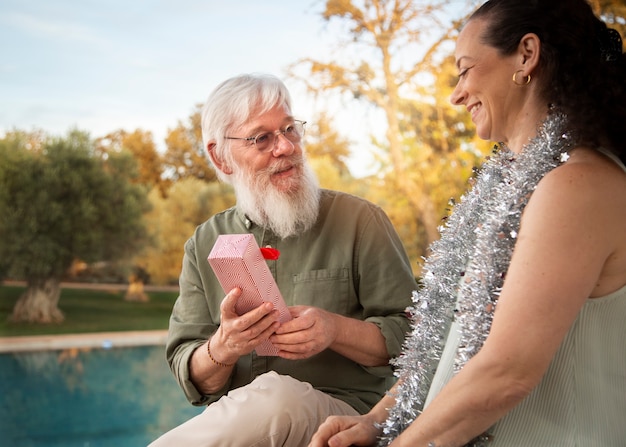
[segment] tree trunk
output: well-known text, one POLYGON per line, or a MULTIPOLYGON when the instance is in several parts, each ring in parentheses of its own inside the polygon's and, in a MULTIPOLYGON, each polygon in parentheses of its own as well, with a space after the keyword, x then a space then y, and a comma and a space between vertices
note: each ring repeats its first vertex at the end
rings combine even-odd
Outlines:
POLYGON ((142 279, 137 275, 131 275, 129 278, 129 285, 125 295, 125 300, 128 301, 149 302, 149 298, 144 291, 144 284, 142 279))
POLYGON ((14 306, 10 321, 15 322, 40 323, 58 323, 64 321, 64 316, 58 307, 61 289, 59 279, 47 279, 42 281, 28 281, 26 289, 14 306))

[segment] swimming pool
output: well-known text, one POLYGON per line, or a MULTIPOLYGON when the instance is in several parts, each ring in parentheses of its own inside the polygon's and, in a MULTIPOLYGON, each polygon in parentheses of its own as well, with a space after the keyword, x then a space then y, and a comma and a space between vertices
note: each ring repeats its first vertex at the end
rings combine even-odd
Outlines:
POLYGON ((9 447, 132 447, 145 446, 161 434, 199 413, 202 409, 190 405, 175 381, 165 360, 163 345, 119 348, 75 348, 60 350, 0 354, 0 444, 9 447))

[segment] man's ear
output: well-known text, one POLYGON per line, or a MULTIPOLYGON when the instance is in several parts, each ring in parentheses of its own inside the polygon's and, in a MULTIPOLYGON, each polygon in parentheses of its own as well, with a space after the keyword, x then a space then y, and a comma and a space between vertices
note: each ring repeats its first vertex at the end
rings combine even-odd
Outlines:
POLYGON ((522 76, 528 76, 535 70, 539 63, 541 48, 541 42, 538 36, 534 33, 528 33, 521 38, 518 49, 520 57, 519 60, 520 64, 519 68, 522 72, 522 76))
POLYGON ((222 160, 216 153, 215 149, 216 143, 214 142, 209 142, 207 145, 207 152, 212 162, 216 168, 225 174, 228 175, 232 174, 232 170, 225 161, 222 160))

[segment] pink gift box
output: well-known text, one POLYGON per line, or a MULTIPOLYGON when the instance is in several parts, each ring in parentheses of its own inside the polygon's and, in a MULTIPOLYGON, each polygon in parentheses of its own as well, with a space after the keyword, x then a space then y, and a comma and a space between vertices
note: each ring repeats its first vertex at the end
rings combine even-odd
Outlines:
MULTIPOLYGON (((281 323, 291 320, 291 316, 280 292, 257 243, 252 234, 219 235, 208 257, 208 261, 217 277, 220 284, 226 294, 236 287, 240 288, 242 292, 235 307, 237 314, 241 315, 259 306, 264 302, 272 302, 280 314, 279 319, 281 323)), ((266 356, 277 355, 278 350, 268 339, 256 348, 256 354, 266 356)))

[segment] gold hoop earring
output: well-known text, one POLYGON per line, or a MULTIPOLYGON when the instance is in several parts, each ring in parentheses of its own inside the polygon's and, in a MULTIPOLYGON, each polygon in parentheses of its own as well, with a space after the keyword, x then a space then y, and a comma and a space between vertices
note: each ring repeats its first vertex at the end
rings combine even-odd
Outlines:
POLYGON ((519 70, 515 72, 514 73, 512 79, 512 80, 515 84, 520 86, 527 85, 529 84, 531 80, 531 76, 529 75, 526 76, 521 83, 517 82, 517 74, 523 71, 524 70, 519 70))

